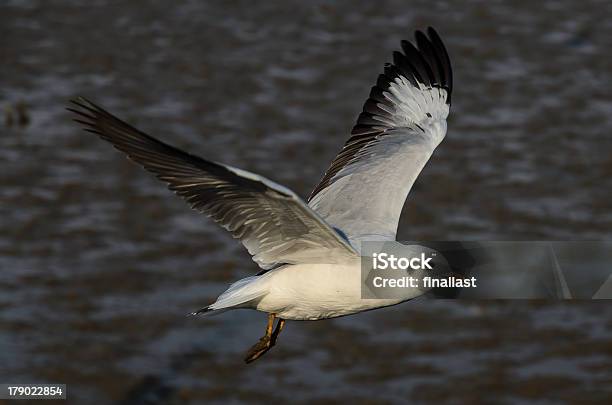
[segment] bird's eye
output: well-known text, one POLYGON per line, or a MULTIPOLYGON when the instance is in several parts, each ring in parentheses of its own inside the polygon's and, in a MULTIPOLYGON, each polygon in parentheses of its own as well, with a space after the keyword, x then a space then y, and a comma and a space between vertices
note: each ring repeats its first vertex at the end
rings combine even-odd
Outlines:
POLYGON ((427 117, 431 118, 433 116, 428 112, 426 113, 427 117))

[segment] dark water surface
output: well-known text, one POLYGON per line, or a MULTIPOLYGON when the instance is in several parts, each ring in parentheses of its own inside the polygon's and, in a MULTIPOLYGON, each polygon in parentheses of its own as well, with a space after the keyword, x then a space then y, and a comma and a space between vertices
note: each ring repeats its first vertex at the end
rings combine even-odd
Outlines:
POLYGON ((79 403, 199 403, 203 401, 341 400, 370 398, 372 402, 529 402, 609 403, 612 397, 612 306, 605 302, 560 303, 444 302, 410 303, 343 319, 288 324, 276 348, 256 364, 243 365, 242 353, 262 335, 265 315, 241 310, 206 320, 185 316, 213 300, 230 282, 257 271, 244 249, 211 221, 191 211, 156 180, 101 141, 81 131, 64 109, 68 98, 84 94, 149 133, 200 155, 263 174, 306 196, 344 142, 383 64, 414 29, 434 25, 445 39, 455 68, 455 90, 448 134, 412 190, 401 222, 400 239, 450 240, 517 239, 588 240, 609 239, 612 226, 612 3, 608 1, 486 2, 469 1, 283 2, 47 1, 4 1, 0 6, 0 103, 8 120, 0 130, 0 382, 55 382, 68 384, 69 398, 79 403), (7 125, 20 102, 31 118, 27 126, 7 125))

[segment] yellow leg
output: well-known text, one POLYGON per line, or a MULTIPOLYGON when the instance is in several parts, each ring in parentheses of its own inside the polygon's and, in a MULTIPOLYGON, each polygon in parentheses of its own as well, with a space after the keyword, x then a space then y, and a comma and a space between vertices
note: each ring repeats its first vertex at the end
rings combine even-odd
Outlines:
POLYGON ((276 326, 271 336, 271 347, 275 345, 277 339, 284 326, 286 321, 283 319, 279 319, 279 321, 276 326))
POLYGON ((254 345, 250 348, 246 355, 245 360, 246 364, 256 360, 268 351, 275 345, 277 338, 285 323, 284 319, 281 318, 274 329, 274 322, 276 318, 275 314, 268 314, 268 321, 265 335, 254 345))
POLYGON ((268 321, 266 329, 266 336, 270 336, 272 334, 275 318, 275 314, 271 313, 269 314, 268 315, 268 321))

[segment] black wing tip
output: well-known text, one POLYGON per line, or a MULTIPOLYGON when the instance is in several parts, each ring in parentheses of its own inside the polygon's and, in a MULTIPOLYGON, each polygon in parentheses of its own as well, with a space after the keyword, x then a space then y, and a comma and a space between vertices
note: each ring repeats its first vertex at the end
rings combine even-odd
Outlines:
POLYGON ((437 37, 439 40, 440 38, 440 37, 437 31, 434 27, 430 26, 428 26, 427 29, 427 35, 430 39, 434 39, 432 38, 437 37))
POLYGON ((66 109, 69 111, 77 113, 82 113, 84 110, 97 115, 109 114, 104 109, 87 98, 82 96, 77 96, 69 100, 66 109))
MULTIPOLYGON (((384 72, 378 76, 376 83, 372 88, 355 125, 352 127, 351 136, 375 138, 389 126, 385 119, 389 113, 380 105, 389 105, 384 93, 400 75, 417 88, 421 83, 427 87, 436 87, 446 90, 446 104, 451 105, 452 81, 452 73, 450 59, 443 43, 438 33, 431 25, 424 30, 415 30, 413 43, 405 39, 400 42, 402 52, 397 51, 393 52, 393 62, 384 64, 384 72)), ((327 185, 331 178, 339 169, 334 171, 331 167, 310 196, 309 201, 322 189, 327 185)))
POLYGON ((71 120, 81 125, 83 130, 89 132, 101 135, 101 132, 97 125, 97 121, 101 113, 100 108, 86 98, 78 95, 77 97, 70 99, 65 109, 76 116, 71 120))
POLYGON ((391 82, 401 75, 409 81, 415 87, 420 83, 429 86, 445 89, 447 93, 446 104, 451 105, 452 81, 452 71, 449 57, 445 47, 438 33, 431 25, 424 30, 415 30, 414 37, 414 43, 404 39, 400 43, 403 52, 397 51, 392 52, 393 63, 385 63, 384 72, 378 76, 376 84, 372 87, 369 97, 365 103, 363 111, 369 113, 365 115, 362 112, 357 121, 358 129, 352 129, 358 133, 363 133, 363 126, 373 125, 384 126, 384 122, 372 122, 371 115, 386 115, 385 111, 377 107, 376 103, 385 103, 384 91, 388 90, 391 82))
POLYGON ((397 76, 398 71, 409 75, 408 80, 414 83, 415 81, 428 86, 443 88, 448 92, 447 100, 447 104, 450 104, 450 98, 452 91, 452 72, 450 60, 446 49, 436 29, 429 25, 425 30, 415 30, 414 37, 414 43, 404 39, 400 43, 403 53, 396 51, 393 54, 393 64, 387 64, 385 71, 385 75, 388 81, 393 81, 397 76))
POLYGON ((427 35, 421 30, 415 30, 414 35, 415 40, 418 44, 418 42, 424 40, 429 41, 429 39, 427 35))
POLYGON ((450 105, 450 96, 452 92, 452 72, 450 60, 448 53, 440 36, 435 28, 429 25, 425 31, 415 30, 415 40, 420 54, 425 59, 435 76, 437 83, 432 83, 432 85, 444 88, 448 91, 448 99, 447 101, 450 105))
POLYGON ((444 69, 446 78, 446 85, 449 93, 449 97, 452 91, 453 83, 452 71, 452 67, 448 53, 448 52, 438 32, 431 25, 427 29, 428 36, 430 41, 433 45, 442 63, 442 68, 444 69))
POLYGON ((87 107, 93 104, 86 98, 82 96, 77 96, 68 100, 69 105, 68 109, 73 106, 75 106, 83 108, 87 107))

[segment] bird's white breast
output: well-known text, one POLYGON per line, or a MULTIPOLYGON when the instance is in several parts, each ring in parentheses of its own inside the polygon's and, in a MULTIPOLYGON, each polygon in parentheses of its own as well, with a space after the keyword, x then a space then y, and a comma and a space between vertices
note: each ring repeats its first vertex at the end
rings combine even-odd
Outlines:
POLYGON ((420 295, 420 290, 406 291, 406 296, 401 299, 361 299, 361 265, 360 258, 356 256, 354 260, 341 264, 304 264, 288 266, 273 270, 262 278, 261 282, 266 283, 267 294, 257 304, 255 309, 266 312, 274 313, 281 318, 293 320, 315 320, 335 317, 352 314, 375 308, 393 305, 420 295))

